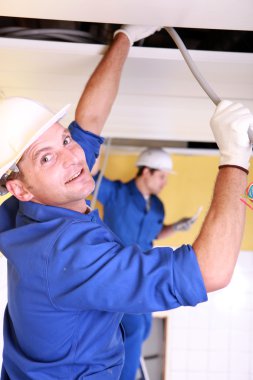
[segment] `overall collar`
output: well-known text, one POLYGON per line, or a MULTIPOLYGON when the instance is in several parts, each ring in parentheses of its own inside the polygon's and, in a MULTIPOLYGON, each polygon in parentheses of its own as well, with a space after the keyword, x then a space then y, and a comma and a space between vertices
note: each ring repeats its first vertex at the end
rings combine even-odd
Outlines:
MULTIPOLYGON (((133 198, 133 202, 135 203, 138 208, 144 211, 147 211, 147 201, 139 190, 136 185, 135 178, 128 183, 130 191, 130 193, 133 198)), ((150 195, 149 200, 149 204, 151 204, 153 195, 150 195)))
MULTIPOLYGON (((72 218, 81 220, 86 221, 94 221, 94 218, 98 218, 98 210, 94 210, 87 214, 83 214, 79 212, 60 207, 44 205, 32 202, 19 202, 19 212, 32 219, 38 222, 44 222, 49 221, 53 219, 60 218, 72 218)), ((89 206, 90 201, 87 201, 87 205, 89 206)))

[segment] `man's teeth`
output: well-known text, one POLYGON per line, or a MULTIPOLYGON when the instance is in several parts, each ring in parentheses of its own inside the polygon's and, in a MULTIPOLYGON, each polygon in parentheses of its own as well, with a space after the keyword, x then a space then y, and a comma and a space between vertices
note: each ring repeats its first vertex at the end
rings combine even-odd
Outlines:
POLYGON ((80 175, 81 171, 79 172, 72 177, 67 181, 67 183, 78 177, 80 175))

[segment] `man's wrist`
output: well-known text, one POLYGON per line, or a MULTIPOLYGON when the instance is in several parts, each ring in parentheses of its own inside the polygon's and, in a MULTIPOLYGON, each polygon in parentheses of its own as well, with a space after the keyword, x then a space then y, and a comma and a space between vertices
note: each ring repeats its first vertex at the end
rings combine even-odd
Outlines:
POLYGON ((229 167, 238 169, 244 172, 245 172, 248 176, 249 172, 246 168, 236 165, 222 164, 224 165, 219 165, 219 169, 225 168, 229 167))

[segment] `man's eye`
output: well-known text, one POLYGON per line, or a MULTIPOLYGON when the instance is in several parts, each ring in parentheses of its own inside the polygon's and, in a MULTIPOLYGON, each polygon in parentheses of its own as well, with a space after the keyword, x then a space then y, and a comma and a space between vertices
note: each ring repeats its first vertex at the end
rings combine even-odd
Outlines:
POLYGON ((41 162, 42 164, 46 163, 50 161, 50 156, 48 155, 46 155, 41 158, 41 162))
POLYGON ((65 138, 63 142, 63 145, 67 145, 71 142, 71 138, 72 137, 69 136, 65 137, 65 138))

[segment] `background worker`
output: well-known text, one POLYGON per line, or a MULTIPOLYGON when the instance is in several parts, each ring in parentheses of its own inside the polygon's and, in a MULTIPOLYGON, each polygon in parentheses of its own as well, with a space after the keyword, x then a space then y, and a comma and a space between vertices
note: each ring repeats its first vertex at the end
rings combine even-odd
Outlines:
MULTIPOLYGON (((169 173, 173 173, 173 166, 171 158, 163 149, 147 149, 142 152, 138 158, 136 164, 138 170, 135 178, 125 183, 119 180, 113 181, 103 176, 101 180, 97 194, 97 199, 102 203, 104 212, 103 217, 104 221, 110 228, 121 240, 125 246, 134 244, 138 244, 144 252, 153 247, 153 240, 166 238, 177 231, 185 231, 189 229, 196 219, 192 218, 183 218, 173 224, 165 225, 164 220, 165 215, 163 203, 157 196, 166 185, 169 173)), ((141 353, 142 343, 148 336, 151 330, 152 318, 151 312, 144 314, 125 314, 122 321, 126 336, 124 345, 125 347, 125 361, 121 376, 121 380, 134 380, 139 366, 141 353)), ((93 176, 98 169, 98 161, 92 171, 93 176)), ((94 176, 95 181, 98 179, 99 173, 94 176)))
MULTIPOLYGON (((102 140, 98 135, 102 129, 106 117, 116 95, 121 72, 130 46, 129 39, 124 32, 117 34, 111 46, 88 82, 76 109, 75 120, 67 130, 58 123, 66 108, 55 114, 35 102, 20 98, 6 99, 0 102, 0 174, 2 193, 5 189, 15 196, 6 200, 0 207, 0 250, 8 258, 8 302, 4 319, 4 348, 1 380, 45 380, 57 378, 75 380, 88 377, 95 380, 118 379, 123 365, 123 341, 120 322, 124 313, 144 313, 195 304, 206 300, 206 293, 225 287, 231 279, 240 248, 245 220, 245 206, 239 199, 246 186, 249 163, 252 147, 248 137, 249 124, 253 122, 251 113, 241 105, 222 101, 217 108, 212 119, 212 129, 220 149, 221 163, 210 208, 200 233, 193 245, 183 245, 175 251, 168 247, 155 248, 144 253, 137 245, 125 247, 115 235, 99 218, 97 211, 91 211, 84 199, 94 190, 94 182, 89 171, 95 162, 102 140)), ((128 34, 135 32, 141 28, 128 27, 128 34)))

